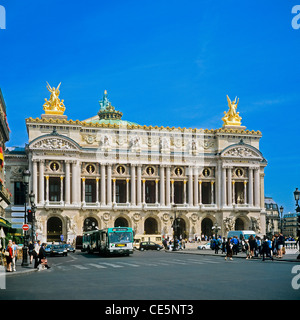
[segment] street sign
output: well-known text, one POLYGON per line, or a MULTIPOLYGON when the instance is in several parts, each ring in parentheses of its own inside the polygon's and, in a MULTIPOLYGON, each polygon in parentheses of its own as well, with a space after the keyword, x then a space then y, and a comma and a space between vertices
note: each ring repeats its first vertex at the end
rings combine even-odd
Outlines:
POLYGON ((22 227, 22 228, 24 231, 28 231, 29 229, 29 225, 28 224, 24 224, 22 227))

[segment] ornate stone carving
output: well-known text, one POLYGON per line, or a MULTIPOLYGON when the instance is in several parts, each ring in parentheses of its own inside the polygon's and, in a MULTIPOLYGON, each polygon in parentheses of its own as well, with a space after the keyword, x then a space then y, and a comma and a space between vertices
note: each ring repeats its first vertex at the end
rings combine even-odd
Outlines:
POLYGON ((69 142, 61 138, 45 138, 47 139, 43 139, 33 144, 30 148, 31 149, 41 149, 60 150, 69 150, 71 151, 78 150, 78 148, 76 146, 69 142))
POLYGON ((224 156, 230 157, 247 158, 261 158, 261 156, 248 147, 243 146, 241 147, 235 147, 229 150, 224 153, 224 156))
POLYGON ((234 230, 234 220, 231 218, 228 217, 223 220, 224 226, 226 232, 233 230, 234 230))

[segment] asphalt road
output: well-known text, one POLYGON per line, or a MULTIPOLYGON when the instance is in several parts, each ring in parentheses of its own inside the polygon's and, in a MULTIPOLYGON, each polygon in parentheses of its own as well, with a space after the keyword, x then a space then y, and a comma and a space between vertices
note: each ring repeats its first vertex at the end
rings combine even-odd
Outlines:
POLYGON ((258 300, 300 300, 300 288, 295 290, 295 283, 300 285, 299 275, 291 272, 296 263, 240 259, 236 258, 232 261, 226 261, 219 256, 205 256, 164 252, 142 252, 136 251, 129 257, 101 257, 80 252, 72 253, 65 257, 54 257, 48 258, 51 269, 42 271, 6 277, 6 289, 0 291, 0 300, 35 300, 39 299, 54 300, 95 300, 184 300, 188 301, 197 300, 251 299, 258 300))

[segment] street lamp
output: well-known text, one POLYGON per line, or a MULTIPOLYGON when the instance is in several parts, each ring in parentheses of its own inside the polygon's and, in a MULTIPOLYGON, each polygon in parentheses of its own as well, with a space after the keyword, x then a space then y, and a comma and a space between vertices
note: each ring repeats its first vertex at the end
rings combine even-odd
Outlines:
MULTIPOLYGON (((28 188, 31 172, 27 169, 26 168, 23 172, 23 180, 25 197, 24 202, 24 211, 25 209, 24 216, 24 224, 28 223, 27 222, 27 202, 28 188)), ((24 243, 22 251, 23 255, 22 265, 23 267, 27 267, 29 265, 28 260, 28 256, 27 235, 27 231, 24 231, 24 243)))
POLYGON ((296 190, 294 192, 294 196, 296 203, 297 222, 297 235, 299 239, 300 233, 300 208, 298 203, 300 196, 300 192, 297 187, 296 190))
POLYGON ((37 209, 35 202, 35 195, 32 190, 30 194, 29 193, 29 198, 31 206, 32 216, 32 240, 34 243, 35 237, 35 219, 36 207, 37 209))
POLYGON ((280 227, 282 235, 283 233, 283 228, 282 221, 283 223, 282 218, 284 209, 283 206, 280 206, 279 211, 280 209, 280 227))
POLYGON ((177 241, 179 222, 180 218, 177 218, 176 215, 176 207, 177 206, 173 205, 174 213, 174 217, 171 216, 170 219, 172 223, 173 232, 174 236, 173 239, 174 237, 173 241, 174 239, 173 251, 176 251, 177 245, 177 241))
POLYGON ((300 212, 300 209, 298 203, 300 196, 300 192, 297 187, 296 190, 294 192, 294 196, 296 203, 296 212, 300 212))

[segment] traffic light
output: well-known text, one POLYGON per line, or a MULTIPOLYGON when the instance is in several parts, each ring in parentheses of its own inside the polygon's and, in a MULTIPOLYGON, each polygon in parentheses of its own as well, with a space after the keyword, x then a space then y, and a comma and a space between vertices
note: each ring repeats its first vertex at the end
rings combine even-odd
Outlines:
POLYGON ((31 209, 27 209, 27 221, 28 223, 32 223, 33 219, 32 210, 31 209))

